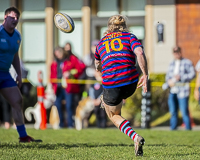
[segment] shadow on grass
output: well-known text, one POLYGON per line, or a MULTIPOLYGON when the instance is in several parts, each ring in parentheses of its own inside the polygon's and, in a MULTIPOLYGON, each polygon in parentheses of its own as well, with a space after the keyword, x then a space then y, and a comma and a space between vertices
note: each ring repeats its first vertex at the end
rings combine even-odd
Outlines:
MULTIPOLYGON (((52 150, 62 148, 66 149, 71 148, 84 148, 101 147, 118 147, 122 146, 129 147, 134 147, 134 144, 115 144, 109 143, 105 144, 91 143, 78 143, 74 144, 58 143, 54 144, 56 143, 24 143, 26 144, 20 143, 0 143, 0 149, 9 149, 16 148, 20 149, 25 148, 32 149, 36 148, 37 149, 43 149, 52 150)), ((185 147, 183 146, 190 147, 200 147, 200 145, 192 145, 194 144, 187 145, 169 144, 149 144, 144 146, 151 147, 168 147, 172 146, 179 147, 185 147)))
POLYGON ((22 142, 22 144, 18 143, 0 143, 0 149, 10 149, 14 148, 17 149, 15 148, 21 149, 25 148, 32 149, 36 148, 39 149, 43 149, 52 150, 62 148, 66 149, 71 148, 84 148, 101 147, 115 147, 119 146, 134 147, 134 144, 129 145, 127 144, 112 144, 110 143, 106 144, 90 143, 81 143, 71 144, 61 143, 53 144, 47 143, 49 144, 45 143, 27 143, 23 144, 22 142))
POLYGON ((188 145, 176 144, 148 144, 145 146, 156 147, 167 147, 171 146, 184 147, 194 147, 192 146, 196 147, 200 147, 200 145, 196 145, 192 144, 188 145))

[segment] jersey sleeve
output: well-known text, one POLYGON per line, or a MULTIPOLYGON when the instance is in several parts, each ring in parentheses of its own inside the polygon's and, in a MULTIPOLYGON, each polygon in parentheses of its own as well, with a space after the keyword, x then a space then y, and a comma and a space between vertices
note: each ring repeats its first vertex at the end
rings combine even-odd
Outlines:
POLYGON ((97 60, 101 60, 100 57, 98 50, 98 47, 96 47, 96 50, 94 56, 95 54, 95 59, 97 60))
POLYGON ((137 37, 133 34, 130 34, 130 43, 132 51, 134 51, 134 49, 138 47, 142 47, 143 48, 142 44, 140 42, 137 37))

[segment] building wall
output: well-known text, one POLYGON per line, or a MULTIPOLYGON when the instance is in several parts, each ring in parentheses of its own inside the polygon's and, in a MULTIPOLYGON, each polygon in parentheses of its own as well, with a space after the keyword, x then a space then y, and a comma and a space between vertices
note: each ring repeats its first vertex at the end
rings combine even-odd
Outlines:
POLYGON ((152 73, 164 73, 167 71, 169 63, 173 58, 172 53, 172 49, 176 42, 176 9, 174 0, 169 0, 166 4, 166 0, 149 0, 146 7, 146 18, 145 22, 146 34, 145 42, 146 46, 146 52, 148 60, 149 67, 149 71, 152 73), (157 25, 160 23, 164 25, 164 40, 163 42, 159 42, 157 41, 158 37, 157 32, 157 25))
POLYGON ((176 15, 175 9, 175 5, 162 5, 164 6, 159 5, 155 5, 154 8, 153 15, 154 19, 153 22, 154 26, 153 31, 153 38, 154 46, 153 44, 154 52, 154 57, 153 72, 158 73, 162 73, 167 71, 169 63, 173 59, 172 50, 172 49, 176 42, 176 23, 175 19, 176 15), (156 26, 159 22, 160 23, 164 24, 164 42, 157 42, 157 33, 156 26))
POLYGON ((177 43, 182 49, 183 56, 189 58, 193 63, 195 65, 199 59, 198 53, 198 49, 200 45, 200 1, 198 0, 187 0, 189 1, 183 0, 178 0, 176 5, 177 17, 176 21, 177 25, 176 30, 178 31, 176 32, 177 38, 177 43))

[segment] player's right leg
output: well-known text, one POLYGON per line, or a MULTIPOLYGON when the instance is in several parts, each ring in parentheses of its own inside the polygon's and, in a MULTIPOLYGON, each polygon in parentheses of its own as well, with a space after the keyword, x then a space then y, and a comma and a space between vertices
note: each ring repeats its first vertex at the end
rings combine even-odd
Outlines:
POLYGON ((102 103, 110 120, 111 120, 116 127, 120 129, 120 131, 121 131, 128 136, 134 141, 135 149, 135 155, 138 156, 143 156, 143 150, 142 146, 143 146, 145 142, 144 138, 139 135, 134 131, 130 125, 130 122, 121 116, 122 101, 117 105, 113 106, 107 105, 104 101, 102 97, 102 103))
POLYGON ((19 126, 24 124, 22 109, 22 97, 20 91, 17 86, 12 87, 2 88, 0 91, 3 96, 8 102, 12 107, 12 115, 16 125, 19 126))
POLYGON ((24 123, 24 120, 22 110, 22 96, 20 91, 16 84, 10 75, 10 73, 9 72, 5 72, 0 78, 0 92, 2 95, 12 107, 12 114, 14 121, 16 125, 17 131, 19 135, 19 142, 41 142, 41 140, 35 140, 31 137, 27 135, 26 130, 24 123))
POLYGON ((12 114, 19 136, 19 142, 42 142, 42 140, 36 140, 31 137, 27 135, 26 130, 24 123, 23 115, 22 110, 22 97, 19 88, 16 86, 12 87, 4 88, 0 89, 0 92, 9 103, 12 107, 12 114))

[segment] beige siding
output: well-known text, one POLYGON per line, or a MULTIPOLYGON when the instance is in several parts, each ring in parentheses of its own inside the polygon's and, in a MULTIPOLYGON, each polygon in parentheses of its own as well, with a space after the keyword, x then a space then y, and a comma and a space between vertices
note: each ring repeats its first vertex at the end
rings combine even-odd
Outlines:
POLYGON ((153 71, 157 73, 164 72, 166 72, 169 64, 172 59, 173 59, 172 50, 172 49, 176 42, 176 10, 175 5, 165 5, 163 6, 154 6, 154 10, 153 14, 154 20, 153 24, 154 23, 153 37, 154 47, 153 45, 154 51, 154 64, 153 71), (158 22, 164 24, 164 43, 157 43, 157 37, 156 26, 158 22))

